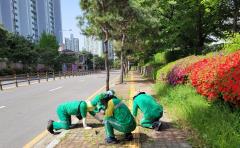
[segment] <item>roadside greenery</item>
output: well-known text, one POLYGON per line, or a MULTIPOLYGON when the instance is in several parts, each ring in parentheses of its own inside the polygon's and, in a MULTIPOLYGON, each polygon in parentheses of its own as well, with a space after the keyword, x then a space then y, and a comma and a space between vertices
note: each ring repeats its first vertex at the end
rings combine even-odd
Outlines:
POLYGON ((72 63, 76 61, 76 57, 72 55, 63 55, 58 52, 58 48, 59 46, 55 36, 45 33, 42 34, 38 43, 33 42, 33 40, 29 37, 26 38, 22 36, 15 34, 7 32, 4 28, 0 27, 0 40, 1 38, 0 47, 0 56, 1 62, 5 62, 8 65, 11 63, 19 63, 23 64, 23 69, 13 69, 8 66, 8 67, 7 68, 0 71, 0 75, 17 74, 19 74, 29 72, 33 72, 37 71, 36 66, 37 68, 37 64, 44 64, 46 68, 45 69, 46 71, 50 70, 54 70, 57 71, 61 70, 62 66, 61 64, 65 62, 72 63))
POLYGON ((236 52, 234 51, 240 50, 240 33, 237 33, 235 34, 227 40, 227 42, 224 46, 223 48, 225 49, 224 52, 228 54, 229 53, 236 52))
POLYGON ((238 34, 229 39, 229 41, 221 51, 199 56, 189 56, 169 63, 159 68, 157 75, 157 82, 155 87, 158 97, 168 111, 169 115, 174 119, 174 121, 184 129, 191 131, 193 146, 200 147, 240 147, 240 130, 239 132, 240 125, 239 121, 240 117, 239 98, 239 77, 240 53, 237 40, 238 38, 238 34))
POLYGON ((229 147, 239 147, 240 143, 240 126, 239 122, 240 116, 240 110, 235 108, 234 112, 231 107, 227 104, 221 101, 216 101, 212 103, 208 102, 203 96, 199 95, 193 87, 189 85, 184 85, 172 86, 162 82, 155 85, 155 89, 160 100, 166 110, 168 110, 168 114, 172 117, 174 121, 184 129, 187 129, 189 133, 192 133, 191 141, 195 147, 218 147, 222 148, 229 147))

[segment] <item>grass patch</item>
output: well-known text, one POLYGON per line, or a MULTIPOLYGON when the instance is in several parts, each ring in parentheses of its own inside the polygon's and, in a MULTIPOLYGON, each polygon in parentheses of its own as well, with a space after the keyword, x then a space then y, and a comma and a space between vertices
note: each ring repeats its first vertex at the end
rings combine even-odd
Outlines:
POLYGON ((172 119, 183 128, 191 128, 191 131, 194 133, 192 138, 193 146, 202 147, 217 147, 224 148, 228 147, 235 148, 240 147, 240 110, 232 111, 225 103, 221 101, 215 102, 209 102, 202 96, 196 93, 195 89, 193 87, 186 85, 179 85, 175 87, 170 86, 162 83, 155 84, 155 89, 161 102, 168 111, 169 114, 172 119))

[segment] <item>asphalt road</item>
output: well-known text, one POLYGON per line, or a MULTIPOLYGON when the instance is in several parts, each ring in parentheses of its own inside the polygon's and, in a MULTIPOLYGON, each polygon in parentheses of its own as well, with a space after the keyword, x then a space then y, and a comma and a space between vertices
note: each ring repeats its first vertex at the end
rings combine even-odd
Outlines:
MULTIPOLYGON (((88 75, 68 78, 54 81, 46 82, 41 83, 23 87, 16 88, 0 91, 0 148, 16 148, 21 147, 41 132, 46 129, 47 122, 49 119, 53 119, 57 120, 56 109, 59 104, 66 101, 80 99, 84 100, 95 92, 105 84, 105 73, 99 73, 101 74, 88 75)), ((119 71, 113 71, 110 75, 110 80, 116 79, 119 75, 119 71)))

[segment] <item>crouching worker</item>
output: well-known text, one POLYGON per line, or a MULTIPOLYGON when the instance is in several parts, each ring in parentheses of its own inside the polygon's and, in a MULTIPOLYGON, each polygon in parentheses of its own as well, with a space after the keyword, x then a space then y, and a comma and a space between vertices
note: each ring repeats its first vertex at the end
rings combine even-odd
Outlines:
POLYGON ((113 90, 109 90, 109 91, 102 93, 99 94, 94 97, 90 102, 91 103, 90 105, 92 106, 90 114, 94 116, 96 115, 94 114, 101 112, 99 111, 104 110, 105 106, 101 104, 100 100, 104 98, 107 94, 109 96, 113 96, 115 95, 115 91, 113 90))
POLYGON ((158 120, 162 117, 163 113, 163 107, 156 102, 154 98, 150 95, 145 93, 146 92, 138 92, 133 98, 133 105, 132 112, 134 117, 136 117, 137 116, 138 108, 143 112, 143 117, 140 122, 141 126, 147 128, 155 129, 155 130, 159 131, 161 127, 161 122, 158 120))
POLYGON ((129 141, 133 139, 133 136, 131 132, 136 128, 136 124, 135 120, 127 106, 119 99, 116 97, 112 95, 106 95, 108 96, 103 99, 101 99, 101 103, 105 106, 104 127, 105 127, 106 139, 106 143, 117 143, 118 141, 115 137, 114 133, 114 129, 118 131, 123 132, 125 135, 125 140, 129 141))
POLYGON ((72 102, 68 102, 60 104, 57 108, 57 114, 60 121, 58 122, 51 120, 48 121, 48 124, 47 129, 50 133, 54 134, 54 130, 67 129, 69 129, 71 124, 71 115, 75 115, 79 120, 82 120, 83 127, 86 129, 90 129, 92 128, 88 126, 86 122, 87 108, 87 103, 84 101, 70 101, 72 102))

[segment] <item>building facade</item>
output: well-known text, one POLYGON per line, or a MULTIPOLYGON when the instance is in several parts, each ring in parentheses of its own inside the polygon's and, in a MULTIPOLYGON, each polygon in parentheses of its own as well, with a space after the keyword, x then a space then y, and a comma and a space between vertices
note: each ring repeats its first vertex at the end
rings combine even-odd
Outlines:
POLYGON ((65 38, 65 44, 64 49, 71 50, 72 51, 79 52, 79 39, 78 38, 74 38, 74 35, 72 34, 71 33, 70 38, 65 38))
POLYGON ((97 39, 94 37, 86 37, 85 35, 84 40, 84 48, 83 50, 87 51, 93 54, 94 55, 102 56, 102 41, 97 39))
POLYGON ((59 43, 62 43, 62 34, 61 29, 62 31, 61 16, 61 7, 60 0, 1 0, 0 3, 0 24, 1 24, 10 32, 11 32, 27 37, 31 37, 34 41, 38 41, 40 37, 43 32, 49 33, 55 35, 59 43))
MULTIPOLYGON (((84 40, 84 48, 83 50, 87 51, 93 54, 94 55, 103 56, 104 52, 104 42, 101 40, 99 40, 94 37, 86 37, 85 35, 84 40)), ((109 41, 108 44, 108 53, 109 59, 114 59, 114 51, 112 41, 109 41)))

